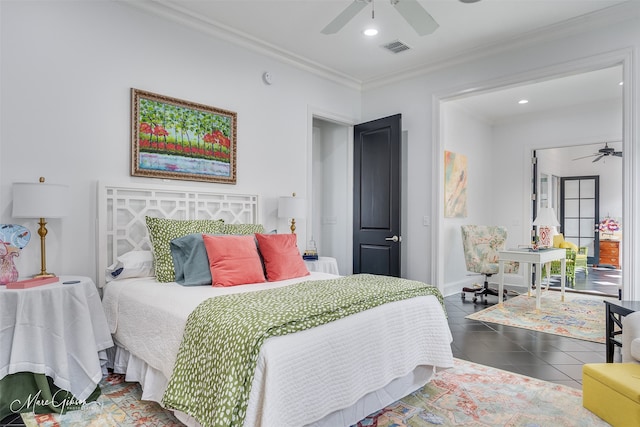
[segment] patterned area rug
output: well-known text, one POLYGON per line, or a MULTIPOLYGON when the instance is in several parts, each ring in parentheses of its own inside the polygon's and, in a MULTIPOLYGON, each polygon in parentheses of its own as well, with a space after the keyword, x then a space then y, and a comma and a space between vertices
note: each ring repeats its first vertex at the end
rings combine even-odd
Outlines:
POLYGON ((440 372, 425 386, 419 390, 358 423, 358 427, 423 427, 436 425, 473 427, 506 426, 545 427, 593 427, 610 425, 582 407, 582 392, 576 389, 511 373, 497 369, 460 360, 456 360, 454 368, 440 372))
MULTIPOLYGON (((456 359, 454 368, 437 373, 426 386, 358 423, 357 427, 423 427, 436 425, 478 427, 493 426, 560 427, 569 426, 576 427, 585 426, 596 427, 609 425, 582 407, 582 392, 576 389, 515 374, 482 365, 456 359)), ((56 427, 173 426, 183 425, 169 413, 153 402, 140 401, 141 391, 138 384, 124 382, 123 375, 111 375, 101 383, 102 395, 97 402, 86 405, 84 409, 61 415, 42 415, 22 414, 26 427, 56 427)))
POLYGON ((486 322, 506 325, 600 343, 605 343, 605 307, 604 300, 611 299, 607 297, 565 292, 565 302, 560 299, 560 291, 543 291, 541 298, 541 309, 537 313, 535 307, 535 296, 520 295, 506 300, 502 308, 495 305, 467 316, 465 318, 486 322))
POLYGON ((165 410, 155 402, 139 400, 143 392, 138 383, 124 382, 124 375, 112 374, 100 382, 102 393, 97 401, 85 404, 81 410, 70 411, 63 415, 55 414, 35 414, 27 413, 21 415, 26 427, 95 427, 135 426, 139 427, 184 426, 170 412, 165 410))

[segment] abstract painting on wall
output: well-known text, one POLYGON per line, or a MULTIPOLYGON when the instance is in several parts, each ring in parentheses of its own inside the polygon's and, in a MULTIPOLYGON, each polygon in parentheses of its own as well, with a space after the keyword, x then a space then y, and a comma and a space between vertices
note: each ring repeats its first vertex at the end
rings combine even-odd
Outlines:
POLYGON ((467 217, 467 159, 465 155, 458 154, 445 150, 444 155, 445 175, 444 179, 445 183, 445 209, 444 216, 448 218, 458 218, 467 217))

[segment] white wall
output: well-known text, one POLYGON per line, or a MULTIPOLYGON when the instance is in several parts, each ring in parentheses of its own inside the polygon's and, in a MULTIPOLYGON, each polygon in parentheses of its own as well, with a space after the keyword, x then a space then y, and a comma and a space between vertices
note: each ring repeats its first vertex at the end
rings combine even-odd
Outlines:
POLYGON ((460 226, 469 224, 502 225, 493 222, 494 194, 491 183, 493 175, 492 171, 496 166, 492 148, 493 136, 492 126, 484 120, 469 113, 456 104, 454 100, 443 104, 442 109, 443 122, 442 129, 443 138, 445 142, 445 150, 467 156, 467 216, 459 218, 444 218, 443 223, 444 248, 443 255, 446 261, 444 274, 446 289, 450 289, 454 292, 459 292, 461 288, 475 282, 482 282, 482 277, 476 276, 470 276, 466 269, 464 258, 460 226))
MULTIPOLYGON (((405 241, 404 252, 409 258, 406 277, 431 282, 442 288, 444 284, 443 266, 433 266, 432 250, 420 251, 421 242, 430 242, 435 234, 433 228, 423 226, 422 217, 434 215, 433 226, 442 227, 435 219, 438 213, 432 208, 437 205, 441 189, 432 187, 433 180, 441 179, 437 165, 442 160, 433 158, 434 153, 433 144, 439 147, 441 135, 439 127, 439 100, 451 95, 499 84, 523 82, 529 83, 536 70, 566 69, 570 65, 577 68, 589 62, 589 58, 628 49, 637 57, 640 44, 640 21, 636 13, 627 20, 605 28, 599 28, 579 34, 570 35, 561 40, 543 41, 536 45, 524 45, 515 50, 503 53, 438 70, 390 85, 368 89, 363 96, 363 121, 395 113, 403 113, 403 129, 409 133, 409 155, 405 166, 412 176, 408 186, 408 235, 412 238, 405 241)), ((519 145, 504 143, 502 156, 513 169, 494 169, 496 185, 494 191, 511 198, 523 193, 522 171, 526 169, 526 150, 519 145)), ((493 222, 506 224, 513 228, 515 224, 521 224, 528 218, 527 203, 521 202, 519 207, 514 203, 514 211, 498 209, 494 211, 493 222)), ((632 66, 633 75, 625 76, 633 90, 631 106, 640 98, 640 89, 637 84, 640 71, 632 66)), ((637 126, 637 118, 632 114, 626 126, 637 126)), ((628 143, 634 146, 638 145, 637 132, 628 143)), ((629 159, 635 165, 639 162, 635 155, 629 159)), ((439 257, 435 262, 444 262, 444 257, 439 257)), ((640 283, 632 277, 632 283, 640 283)))
MULTIPOLYGON (((72 193, 72 205, 67 218, 50 220, 47 241, 47 270, 60 274, 79 274, 95 278, 95 248, 96 182, 164 182, 130 176, 130 91, 131 87, 238 112, 237 185, 211 184, 182 181, 166 183, 172 185, 213 188, 220 191, 260 194, 260 217, 267 229, 287 230, 287 222, 276 218, 277 197, 295 192, 305 198, 307 189, 307 113, 310 105, 357 121, 360 109, 360 93, 270 59, 114 1, 1 1, 0 6, 0 37, 2 57, 0 68, 0 222, 25 224, 35 235, 16 263, 23 276, 39 272, 40 260, 36 221, 12 219, 12 182, 33 181, 44 175, 48 182, 70 184, 72 193), (267 69, 274 75, 274 85, 266 86, 260 78, 267 69)), ((298 227, 299 245, 303 250, 307 239, 306 227, 298 227)))

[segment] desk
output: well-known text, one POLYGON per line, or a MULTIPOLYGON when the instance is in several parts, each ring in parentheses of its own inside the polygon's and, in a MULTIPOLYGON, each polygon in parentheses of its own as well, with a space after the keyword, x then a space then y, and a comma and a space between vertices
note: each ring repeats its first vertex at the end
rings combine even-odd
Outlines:
MULTIPOLYGON (((531 296, 531 266, 536 264, 536 310, 540 310, 540 303, 542 280, 542 265, 558 260, 561 260, 561 300, 564 301, 566 274, 566 249, 542 249, 537 251, 533 251, 528 249, 515 249, 499 251, 499 271, 500 277, 499 292, 499 296, 503 296, 504 282, 504 261, 516 261, 525 265, 524 277, 528 287, 528 295, 531 296)), ((499 305, 503 304, 502 297, 499 297, 499 305)))
POLYGON ((319 257, 318 260, 304 260, 305 264, 307 268, 310 272, 323 272, 332 274, 339 275, 338 265, 336 259, 332 257, 319 257))
POLYGON ((103 375, 99 352, 113 346, 113 342, 96 286, 90 278, 77 276, 61 276, 58 282, 27 289, 8 289, 0 285, 0 380, 10 374, 21 372, 45 374, 53 379, 55 385, 70 392, 79 400, 84 400, 93 392, 103 375), (61 282, 74 280, 80 281, 74 284, 65 284, 61 282))
POLYGON ((611 301, 605 300, 606 320, 606 363, 613 363, 614 349, 615 346, 622 347, 622 342, 616 337, 622 333, 622 317, 623 317, 636 311, 640 311, 640 301, 611 301), (619 328, 616 332, 615 328, 616 324, 619 328))

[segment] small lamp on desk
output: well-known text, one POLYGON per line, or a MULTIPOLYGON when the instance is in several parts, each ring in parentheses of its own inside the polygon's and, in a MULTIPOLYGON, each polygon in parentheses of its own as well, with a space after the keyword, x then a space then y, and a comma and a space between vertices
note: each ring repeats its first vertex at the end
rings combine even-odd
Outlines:
POLYGON ((13 211, 12 216, 16 218, 39 218, 39 224, 38 235, 40 236, 41 260, 41 272, 33 277, 55 277, 55 274, 46 271, 46 255, 45 238, 48 232, 46 225, 45 218, 60 218, 66 216, 69 205, 69 190, 67 185, 51 184, 45 183, 44 177, 40 177, 39 183, 13 183, 13 211))
POLYGON ((549 207, 545 208, 540 208, 538 214, 533 222, 533 225, 538 227, 539 247, 550 247, 553 239, 553 235, 557 233, 555 227, 560 225, 557 219, 554 209, 549 207))
POLYGON ((292 196, 280 197, 278 201, 278 217, 283 218, 290 218, 291 222, 290 229, 292 234, 295 234, 295 218, 305 218, 306 214, 306 206, 304 198, 298 198, 294 192, 292 196))

